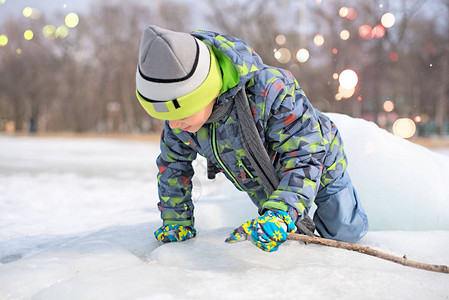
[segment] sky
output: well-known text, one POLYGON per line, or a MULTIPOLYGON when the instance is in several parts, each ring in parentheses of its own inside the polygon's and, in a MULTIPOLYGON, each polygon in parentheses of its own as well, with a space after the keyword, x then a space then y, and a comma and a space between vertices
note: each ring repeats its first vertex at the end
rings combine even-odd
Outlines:
MULTIPOLYGON (((10 16, 21 16, 24 8, 29 7, 36 8, 42 12, 50 14, 56 11, 82 13, 88 11, 90 6, 95 1, 89 0, 42 0, 38 1, 28 0, 0 0, 0 24, 10 16)), ((431 15, 439 15, 444 17, 440 19, 443 25, 446 19, 447 14, 446 7, 439 2, 441 1, 427 0, 409 0, 405 3, 410 11, 414 8, 419 8, 419 13, 422 13, 428 16, 431 15), (415 7, 411 7, 410 3, 415 3, 415 7)), ((190 6, 195 6, 195 11, 205 8, 204 1, 192 0, 187 0, 181 1, 177 0, 173 0, 173 2, 178 1, 184 3, 188 2, 190 6)), ((156 4, 162 0, 134 0, 138 3, 148 3, 148 5, 158 5, 156 4)), ((290 11, 294 12, 305 7, 303 4, 297 4, 293 1, 290 11)), ((302 14, 300 23, 303 27, 308 23, 307 14, 302 14)), ((342 5, 350 5, 352 1, 341 1, 342 5)), ((313 0, 306 0, 308 5, 314 5, 313 0)), ((192 19, 193 23, 198 23, 195 17, 192 19)), ((117 2, 120 0, 110 0, 106 2, 117 2)), ((293 15, 287 19, 294 19, 293 15)), ((325 4, 325 0, 320 3, 325 4)), ((292 26, 290 23, 288 26, 292 26)))
MULTIPOLYGON (((23 18, 23 11, 25 7, 37 8, 42 13, 49 17, 51 17, 53 13, 60 12, 67 14, 73 12, 79 14, 88 13, 91 5, 95 3, 97 4, 102 1, 109 3, 120 2, 120 0, 99 0, 95 1, 91 0, 42 0, 38 1, 28 0, 0 0, 0 35, 2 32, 1 24, 9 18, 15 18, 19 17, 23 18)), ((194 7, 193 11, 201 11, 202 13, 198 16, 192 19, 192 30, 199 28, 204 28, 205 21, 203 16, 206 11, 204 3, 206 0, 199 1, 197 0, 175 0, 171 2, 189 3, 189 6, 194 7)), ((146 4, 150 6, 158 5, 158 3, 164 0, 133 0, 137 3, 146 4)), ((126 3, 124 0, 122 3, 126 3)))
POLYGON ((0 20, 5 20, 9 17, 14 16, 20 16, 22 12, 25 7, 29 7, 36 8, 42 12, 49 13, 60 10, 61 11, 73 12, 80 13, 87 10, 92 0, 80 0, 76 1, 72 0, 41 0, 37 1, 27 0, 0 0, 0 3, 5 2, 2 4, 0 4, 0 20))

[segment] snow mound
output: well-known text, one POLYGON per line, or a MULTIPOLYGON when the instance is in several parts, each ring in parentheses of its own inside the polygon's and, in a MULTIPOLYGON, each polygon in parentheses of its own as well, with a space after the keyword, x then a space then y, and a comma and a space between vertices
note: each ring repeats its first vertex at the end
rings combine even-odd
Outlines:
POLYGON ((449 157, 443 155, 398 137, 380 128, 374 123, 340 114, 328 114, 338 127, 342 135, 349 162, 348 170, 369 218, 371 230, 429 230, 440 229, 449 230, 449 157))

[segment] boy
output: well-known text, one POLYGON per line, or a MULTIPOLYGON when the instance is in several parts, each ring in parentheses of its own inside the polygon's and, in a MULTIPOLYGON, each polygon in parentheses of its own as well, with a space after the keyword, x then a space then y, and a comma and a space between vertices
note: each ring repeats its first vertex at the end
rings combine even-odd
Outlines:
POLYGON ((232 232, 226 242, 234 242, 249 239, 259 248, 266 251, 275 251, 286 239, 287 233, 295 231, 295 224, 302 233, 313 234, 315 227, 307 215, 313 201, 318 205, 313 218, 318 232, 323 237, 356 243, 368 231, 368 221, 346 170, 347 162, 339 132, 331 120, 313 107, 290 72, 263 64, 262 60, 246 42, 230 36, 204 31, 198 31, 191 34, 170 31, 156 26, 149 26, 143 32, 136 75, 136 94, 140 103, 151 116, 167 121, 161 137, 161 153, 157 159, 158 168, 159 208, 164 225, 155 232, 156 239, 164 243, 186 240, 195 237, 193 206, 191 197, 193 169, 192 164, 198 153, 208 159, 208 168, 222 172, 239 190, 246 191, 258 209, 260 216, 243 224, 232 232))

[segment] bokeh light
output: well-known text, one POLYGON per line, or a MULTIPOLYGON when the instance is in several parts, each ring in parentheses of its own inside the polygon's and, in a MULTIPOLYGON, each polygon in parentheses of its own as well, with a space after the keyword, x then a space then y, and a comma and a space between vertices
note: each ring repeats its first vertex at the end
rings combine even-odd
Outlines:
POLYGON ((283 35, 278 35, 275 40, 278 45, 284 45, 286 42, 286 37, 283 35))
POLYGON ((0 4, 4 4, 6 1, 7 0, 0 0, 0 4))
POLYGON ((395 23, 395 16, 391 13, 385 13, 381 18, 381 23, 385 28, 389 28, 393 26, 395 23))
POLYGON ((17 54, 21 54, 22 53, 22 49, 21 48, 17 48, 16 51, 17 54))
POLYGON ((383 107, 384 111, 388 112, 392 112, 394 110, 395 106, 393 102, 389 100, 388 100, 384 102, 383 107))
POLYGON ((22 12, 24 17, 31 17, 32 13, 33 13, 33 9, 30 7, 26 7, 22 10, 24 11, 22 12))
POLYGON ((421 123, 422 121, 422 117, 418 115, 419 116, 415 116, 414 121, 417 123, 421 123))
POLYGON ((333 73, 332 77, 333 77, 334 80, 337 80, 339 76, 339 74, 337 73, 333 73))
POLYGON ((366 24, 365 24, 359 27, 359 33, 360 37, 366 40, 369 40, 373 38, 372 31, 373 31, 371 26, 366 24))
POLYGON ((319 34, 317 34, 316 36, 315 34, 314 40, 314 44, 319 47, 323 45, 324 43, 324 39, 323 35, 319 34))
POLYGON ((0 47, 5 47, 8 43, 8 38, 5 34, 1 34, 0 37, 0 47))
POLYGON ((35 8, 27 7, 25 7, 22 12, 23 16, 29 18, 27 17, 34 19, 34 20, 38 20, 41 16, 41 14, 39 10, 35 8))
POLYGON ((348 14, 348 8, 346 7, 341 7, 339 11, 339 16, 343 18, 345 18, 348 14))
POLYGON ((77 26, 79 22, 79 18, 77 14, 72 12, 72 13, 67 14, 65 18, 65 25, 69 28, 73 28, 77 26))
POLYGON ((436 48, 435 43, 429 40, 427 40, 426 42, 425 40, 424 46, 427 53, 431 55, 435 55, 436 53, 436 48))
POLYGON ((30 18, 35 19, 33 20, 38 20, 41 16, 41 14, 39 10, 35 8, 33 8, 32 11, 30 18))
POLYGON ((296 73, 300 72, 300 66, 294 62, 288 67, 288 70, 292 72, 292 73, 296 73))
POLYGON ((345 88, 340 85, 338 89, 338 94, 340 94, 342 98, 348 99, 349 98, 353 96, 355 92, 355 88, 347 89, 345 88))
POLYGON ((55 31, 55 37, 57 37, 64 38, 68 36, 68 28, 64 25, 62 25, 58 27, 55 31))
POLYGON ((376 38, 381 38, 385 35, 385 31, 386 32, 384 27, 383 26, 379 24, 380 25, 376 25, 373 29, 372 32, 372 36, 374 36, 376 38))
POLYGON ((43 33, 46 38, 51 38, 55 32, 56 29, 55 28, 53 25, 45 25, 43 28, 43 33))
POLYGON ((408 118, 401 118, 397 120, 396 120, 393 125, 393 133, 397 136, 404 138, 409 138, 413 136, 415 134, 416 130, 416 126, 413 120, 412 120, 408 118))
POLYGON ((430 116, 427 114, 422 114, 421 117, 421 121, 425 123, 429 122, 430 120, 430 116))
POLYGON ((333 48, 332 51, 333 54, 337 54, 338 53, 338 49, 337 48, 333 48))
POLYGON ((33 31, 31 30, 26 30, 24 33, 24 37, 26 40, 30 40, 33 39, 34 35, 33 31))
POLYGON ((289 62, 291 58, 291 54, 289 49, 285 48, 280 48, 282 49, 277 50, 274 55, 277 60, 281 63, 287 63, 289 62))
POLYGON ((301 49, 297 51, 296 57, 299 62, 304 63, 309 59, 310 55, 308 50, 304 48, 301 49))
POLYGON ((342 30, 340 33, 340 38, 343 40, 348 40, 350 36, 350 32, 347 30, 342 30))
POLYGON ((395 52, 391 51, 389 54, 389 57, 391 61, 396 62, 398 61, 398 54, 395 52))
POLYGON ((357 14, 356 10, 352 8, 348 8, 348 12, 346 16, 346 18, 350 20, 354 20, 357 16, 357 14))
POLYGON ((346 69, 340 73, 339 80, 340 85, 345 89, 350 90, 356 87, 356 86, 358 82, 358 76, 355 71, 354 71, 350 69, 346 69))

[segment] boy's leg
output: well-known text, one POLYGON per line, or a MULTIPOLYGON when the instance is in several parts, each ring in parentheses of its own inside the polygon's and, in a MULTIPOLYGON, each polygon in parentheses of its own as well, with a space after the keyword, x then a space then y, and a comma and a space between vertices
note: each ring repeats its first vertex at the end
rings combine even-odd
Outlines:
POLYGON ((345 171, 342 176, 319 191, 315 201, 317 208, 313 218, 318 231, 322 237, 349 242, 357 242, 367 233, 369 225, 367 217, 357 195, 350 179, 349 174, 345 171))

